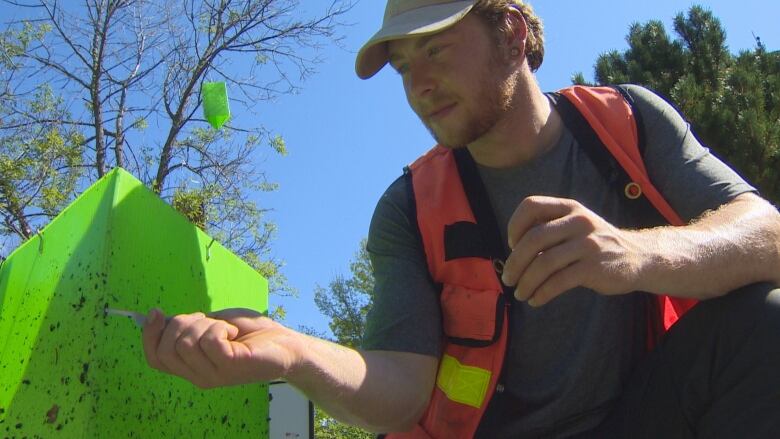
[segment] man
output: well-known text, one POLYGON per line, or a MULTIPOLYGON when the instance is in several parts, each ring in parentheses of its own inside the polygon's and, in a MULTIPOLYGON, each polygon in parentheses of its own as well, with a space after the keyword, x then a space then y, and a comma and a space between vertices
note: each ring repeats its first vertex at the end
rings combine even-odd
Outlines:
POLYGON ((776 437, 780 430, 775 414, 780 405, 775 368, 780 364, 780 291, 763 282, 780 283, 780 217, 775 208, 755 194, 753 189, 699 145, 680 117, 664 101, 638 86, 623 89, 640 116, 647 143, 642 157, 652 182, 686 223, 680 227, 664 226, 646 210, 633 210, 629 201, 651 190, 651 185, 626 185, 625 200, 584 146, 588 143, 570 121, 562 96, 542 94, 532 74, 543 60, 542 26, 530 7, 517 0, 389 0, 382 29, 359 51, 356 68, 359 77, 368 78, 389 62, 401 77, 409 104, 441 145, 419 160, 381 197, 372 222, 368 243, 378 287, 362 351, 355 351, 301 334, 243 310, 176 316, 166 325, 161 313, 153 310, 144 332, 144 349, 150 365, 208 388, 284 377, 337 419, 395 437, 776 437), (680 299, 701 299, 658 344, 661 312, 688 309, 680 299), (657 307, 664 293, 680 308, 657 307))

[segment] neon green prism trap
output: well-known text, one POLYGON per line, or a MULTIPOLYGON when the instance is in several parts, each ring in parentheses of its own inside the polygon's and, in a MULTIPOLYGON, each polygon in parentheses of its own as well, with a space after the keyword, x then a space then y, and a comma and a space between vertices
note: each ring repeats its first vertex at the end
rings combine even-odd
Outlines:
POLYGON ((106 306, 144 312, 155 306, 170 314, 240 307, 266 312, 268 304, 268 284, 258 273, 187 220, 127 172, 117 168, 89 188, 44 229, 13 252, 0 268, 0 437, 91 438, 268 437, 268 386, 252 385, 202 391, 186 381, 157 372, 146 365, 141 346, 141 332, 129 319, 105 316, 106 306))

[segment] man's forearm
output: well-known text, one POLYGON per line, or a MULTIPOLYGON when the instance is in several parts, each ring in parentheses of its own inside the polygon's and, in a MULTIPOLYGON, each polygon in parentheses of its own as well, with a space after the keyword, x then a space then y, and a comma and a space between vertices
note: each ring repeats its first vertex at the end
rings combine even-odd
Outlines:
POLYGON ((640 263, 639 289, 659 294, 667 294, 677 297, 705 299, 722 295, 732 290, 751 283, 765 281, 780 283, 780 216, 773 206, 753 194, 746 194, 684 227, 664 227, 633 232, 646 249, 640 263))
POLYGON ((332 416, 344 422, 375 432, 404 431, 410 429, 422 414, 431 392, 438 361, 433 357, 407 353, 374 351, 361 352, 316 338, 302 335, 302 361, 287 376, 288 381, 305 393, 308 397, 332 416))
POLYGON ((181 377, 204 389, 267 381, 283 377, 337 419, 377 432, 393 432, 410 430, 422 414, 432 391, 438 365, 438 357, 403 352, 381 351, 360 352, 292 330, 252 310, 240 309, 228 309, 208 314, 198 313, 176 315, 167 320, 158 309, 151 311, 143 331, 144 353, 150 366, 163 372, 181 377))

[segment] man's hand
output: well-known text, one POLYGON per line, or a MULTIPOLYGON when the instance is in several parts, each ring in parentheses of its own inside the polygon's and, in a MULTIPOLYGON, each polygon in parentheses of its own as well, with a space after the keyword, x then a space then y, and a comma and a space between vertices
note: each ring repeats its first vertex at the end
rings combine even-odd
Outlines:
POLYGON ((633 291, 641 266, 642 250, 635 233, 618 229, 574 200, 540 196, 533 196, 525 199, 514 212, 508 224, 508 241, 512 251, 505 265, 501 280, 507 285, 516 285, 515 298, 535 306, 541 306, 568 290, 581 285, 603 294, 622 294, 633 291))
POLYGON ((160 311, 152 310, 143 331, 143 342, 145 355, 150 366, 164 372, 184 378, 201 388, 235 385, 277 379, 287 374, 297 361, 294 332, 252 310, 240 309, 230 309, 208 314, 198 313, 173 316, 168 323, 160 311))
POLYGON ((320 339, 295 332, 251 310, 231 309, 209 314, 198 313, 172 316, 167 324, 161 312, 156 310, 150 312, 143 334, 144 353, 151 367, 183 378, 202 388, 207 388, 273 380, 283 377, 336 419, 375 432, 410 430, 423 413, 435 383, 439 359, 433 356, 405 352, 377 351, 361 352, 320 339))

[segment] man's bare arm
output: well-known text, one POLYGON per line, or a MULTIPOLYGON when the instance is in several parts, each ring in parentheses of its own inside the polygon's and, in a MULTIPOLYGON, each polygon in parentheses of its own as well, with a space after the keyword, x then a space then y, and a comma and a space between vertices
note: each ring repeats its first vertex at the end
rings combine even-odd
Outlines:
POLYGON ((512 252, 506 263, 502 279, 506 285, 516 285, 515 297, 534 306, 541 306, 569 289, 582 286, 607 295, 622 294, 637 290, 686 298, 705 299, 722 295, 741 286, 760 281, 780 283, 780 215, 772 205, 754 194, 744 194, 686 226, 630 230, 618 229, 574 200, 546 197, 530 197, 523 201, 510 220, 508 233, 512 252))
POLYGON ((288 380, 302 391, 333 417, 342 421, 377 433, 409 431, 423 414, 432 391, 438 367, 438 358, 410 353, 383 351, 358 351, 308 336, 306 358, 302 365, 287 376, 288 380))
POLYGON ((685 227, 666 227, 635 232, 645 249, 645 257, 638 281, 638 289, 655 293, 664 293, 678 297, 690 297, 702 299, 720 296, 747 284, 764 281, 780 284, 780 215, 773 206, 756 195, 748 193, 741 195, 714 211, 708 212, 685 227))
POLYGON ((144 328, 144 351, 149 365, 166 373, 179 376, 202 388, 208 388, 266 381, 283 378, 302 391, 313 401, 339 420, 376 432, 408 431, 422 415, 432 391, 438 366, 438 358, 410 353, 379 351, 361 352, 291 330, 252 311, 235 309, 205 315, 201 313, 174 316, 167 323, 159 311, 152 311, 144 328))

